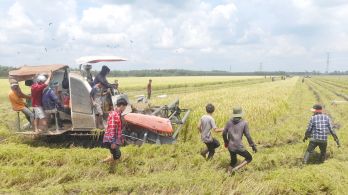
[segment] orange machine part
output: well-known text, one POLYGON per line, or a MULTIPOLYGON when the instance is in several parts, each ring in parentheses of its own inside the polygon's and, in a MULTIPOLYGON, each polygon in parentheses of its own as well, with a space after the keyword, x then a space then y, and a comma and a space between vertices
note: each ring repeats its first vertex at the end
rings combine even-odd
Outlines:
POLYGON ((156 116, 139 114, 135 113, 130 113, 125 115, 124 119, 128 122, 145 128, 157 131, 171 134, 173 132, 171 123, 169 119, 157 117, 156 116))

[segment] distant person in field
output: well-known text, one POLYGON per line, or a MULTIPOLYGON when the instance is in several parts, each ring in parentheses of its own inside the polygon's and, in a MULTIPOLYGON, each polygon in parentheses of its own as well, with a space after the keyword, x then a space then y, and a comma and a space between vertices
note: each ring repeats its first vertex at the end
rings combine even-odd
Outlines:
POLYGON ((103 88, 104 88, 103 84, 100 81, 98 84, 94 85, 90 93, 90 98, 93 104, 94 108, 95 114, 98 114, 97 120, 97 124, 98 128, 103 129, 105 129, 103 119, 103 111, 102 107, 103 105, 102 96, 104 96, 108 93, 110 93, 110 89, 107 89, 107 92, 103 92, 103 88))
POLYGON ((333 128, 332 127, 331 121, 329 116, 322 114, 322 106, 318 105, 314 105, 312 109, 310 110, 312 111, 314 115, 310 118, 309 124, 305 134, 304 143, 309 137, 310 141, 306 152, 303 161, 304 165, 305 163, 306 165, 310 155, 314 150, 317 146, 319 146, 321 153, 319 159, 319 163, 323 163, 325 159, 326 152, 327 146, 327 137, 330 131, 331 134, 334 138, 338 146, 339 147, 340 147, 340 143, 338 138, 333 128))
POLYGON ((126 100, 127 99, 121 98, 119 100, 118 98, 117 103, 116 102, 117 107, 114 111, 109 114, 107 127, 104 135, 103 142, 105 146, 109 149, 112 155, 108 157, 101 161, 99 163, 110 162, 110 169, 113 171, 115 165, 115 161, 121 158, 121 152, 119 146, 122 144, 124 144, 124 140, 121 133, 122 127, 121 113, 125 110, 128 104, 126 100))
POLYGON ((150 78, 148 85, 147 84, 148 98, 146 99, 150 99, 151 97, 151 91, 152 93, 151 86, 152 81, 150 78))
POLYGON ((252 161, 252 156, 245 148, 242 141, 243 134, 247 139, 249 144, 252 148, 252 149, 256 154, 257 149, 255 144, 251 137, 249 132, 248 123, 241 118, 246 114, 240 106, 235 106, 231 115, 234 118, 229 119, 223 131, 224 146, 229 150, 231 158, 230 164, 228 168, 228 174, 234 173, 241 168, 252 161), (236 166, 237 160, 237 154, 245 158, 238 166, 236 166))
POLYGON ((116 88, 116 85, 115 84, 111 84, 107 81, 106 76, 109 74, 110 70, 107 66, 103 65, 105 66, 102 66, 102 70, 95 76, 93 86, 98 84, 99 83, 100 83, 104 86, 102 87, 112 88, 116 88))
POLYGON ((302 83, 304 83, 304 77, 302 80, 302 83))
POLYGON ((222 129, 217 129, 217 127, 214 119, 212 115, 215 110, 215 107, 211 104, 206 105, 206 110, 207 114, 202 116, 200 120, 197 128, 201 134, 201 138, 202 142, 206 144, 207 148, 207 149, 201 152, 201 155, 206 159, 206 155, 209 151, 209 154, 207 160, 211 159, 214 155, 216 147, 217 149, 220 145, 220 142, 211 136, 211 129, 214 129, 215 132, 221 132, 224 130, 222 129))
POLYGON ((34 126, 34 113, 29 109, 27 104, 24 102, 22 98, 29 99, 31 99, 31 96, 30 96, 23 94, 20 88, 18 83, 11 83, 10 88, 11 86, 8 96, 12 106, 12 109, 15 111, 22 111, 26 118, 29 122, 29 125, 26 125, 22 128, 27 128, 31 125, 32 126, 34 126))
POLYGON ((39 128, 39 124, 41 120, 42 125, 46 127, 44 128, 47 129, 47 126, 45 118, 46 117, 42 107, 43 106, 42 101, 43 91, 48 85, 50 81, 52 73, 48 73, 48 78, 45 78, 47 77, 43 75, 39 75, 37 78, 37 82, 32 85, 31 88, 31 97, 32 105, 35 115, 35 133, 36 131, 38 133, 43 131, 40 129, 39 128))

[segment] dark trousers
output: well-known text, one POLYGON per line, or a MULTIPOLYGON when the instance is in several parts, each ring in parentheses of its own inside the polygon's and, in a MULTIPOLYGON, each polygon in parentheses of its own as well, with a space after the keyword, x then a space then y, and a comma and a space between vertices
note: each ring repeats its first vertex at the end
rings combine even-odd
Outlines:
POLYGON ((228 151, 230 152, 231 160, 230 165, 231 167, 235 167, 235 166, 237 162, 237 154, 245 158, 245 162, 246 160, 249 164, 252 160, 252 157, 250 153, 246 150, 241 152, 237 151, 228 151))
POLYGON ((319 160, 320 163, 323 163, 325 159, 326 152, 327 146, 327 142, 316 142, 310 141, 308 147, 308 148, 304 157, 304 163, 307 163, 309 156, 315 149, 318 145, 319 147, 319 148, 321 152, 319 160))
POLYGON ((111 148, 111 143, 104 143, 104 146, 109 149, 112 155, 113 155, 113 159, 115 160, 120 159, 121 155, 121 151, 120 150, 119 145, 116 145, 116 148, 114 149, 111 148))
POLYGON ((148 98, 146 99, 151 99, 151 93, 152 92, 148 93, 148 98))
POLYGON ((214 138, 213 137, 213 142, 207 143, 205 143, 208 149, 209 153, 207 160, 208 158, 208 160, 212 158, 213 157, 215 153, 215 149, 219 147, 220 146, 220 142, 214 138))

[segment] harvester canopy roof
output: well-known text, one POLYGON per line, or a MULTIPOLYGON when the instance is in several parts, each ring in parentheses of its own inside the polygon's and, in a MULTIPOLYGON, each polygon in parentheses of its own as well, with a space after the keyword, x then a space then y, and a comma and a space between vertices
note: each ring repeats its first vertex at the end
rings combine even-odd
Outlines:
POLYGON ((123 61, 127 61, 128 59, 116 56, 86 56, 75 60, 75 61, 78 65, 87 63, 91 63, 106 62, 112 62, 123 61))
POLYGON ((32 66, 25 65, 21 67, 15 69, 9 72, 9 81, 10 83, 14 83, 27 80, 32 80, 32 79, 40 74, 45 73, 49 74, 48 73, 57 71, 69 67, 66 65, 61 65, 56 64, 52 65, 48 65, 32 66))

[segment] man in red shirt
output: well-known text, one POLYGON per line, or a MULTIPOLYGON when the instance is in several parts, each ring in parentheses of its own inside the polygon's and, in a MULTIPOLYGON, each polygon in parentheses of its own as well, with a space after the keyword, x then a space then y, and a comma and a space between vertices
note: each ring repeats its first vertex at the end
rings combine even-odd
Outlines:
POLYGON ((150 78, 148 85, 147 84, 148 98, 146 99, 150 99, 151 97, 151 90, 152 92, 151 87, 152 80, 150 78))
POLYGON ((118 98, 117 103, 116 102, 117 107, 114 111, 109 114, 107 126, 104 136, 103 141, 104 145, 109 149, 112 155, 108 157, 101 161, 99 162, 101 163, 108 162, 112 163, 109 165, 111 165, 110 169, 112 170, 113 169, 115 165, 115 161, 121 157, 121 152, 119 148, 120 144, 124 144, 124 140, 121 133, 122 127, 121 114, 126 108, 128 104, 126 100, 127 99, 121 98, 119 100, 118 98))
POLYGON ((41 128, 40 130, 39 127, 39 123, 41 120, 42 125, 47 126, 45 119, 45 114, 42 108, 42 101, 43 91, 48 85, 50 81, 51 77, 51 73, 48 73, 48 78, 47 78, 43 75, 39 75, 37 78, 37 82, 31 86, 31 97, 32 105, 35 115, 35 119, 34 124, 35 128, 35 132, 42 132, 41 128))

